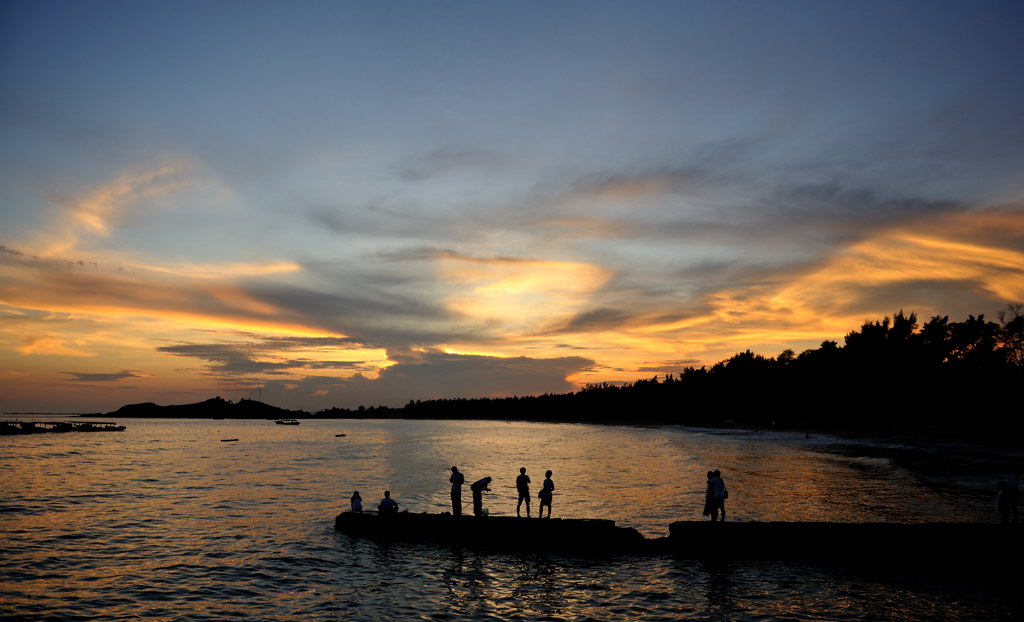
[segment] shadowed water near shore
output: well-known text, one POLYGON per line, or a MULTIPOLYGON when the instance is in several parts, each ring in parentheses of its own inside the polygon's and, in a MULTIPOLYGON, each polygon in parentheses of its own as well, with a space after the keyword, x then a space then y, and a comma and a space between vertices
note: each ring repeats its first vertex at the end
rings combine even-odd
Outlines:
MULTIPOLYGON (((553 516, 608 519, 653 538, 666 537, 672 521, 700 520, 705 470, 720 467, 730 489, 730 521, 922 522, 993 522, 994 480, 1006 474, 987 471, 993 457, 982 457, 962 474, 902 467, 907 460, 884 458, 870 442, 771 434, 521 423, 417 421, 305 421, 299 426, 277 426, 271 421, 133 420, 125 432, 114 435, 32 435, 0 439, 0 472, 5 492, 0 513, 5 559, 0 575, 4 615, 46 620, 80 616, 128 619, 203 619, 226 616, 293 619, 412 617, 508 619, 724 619, 1007 619, 1019 610, 1019 592, 970 572, 912 573, 880 565, 848 567, 802 561, 735 560, 715 564, 672 556, 622 555, 609 559, 569 556, 551 551, 489 552, 429 543, 381 542, 339 534, 332 523, 355 489, 373 506, 384 489, 391 490, 403 509, 435 513, 450 509, 446 468, 456 463, 472 479, 490 474, 496 480, 483 502, 493 516, 515 515, 515 476, 523 465, 535 476, 551 468, 557 484, 553 516)), ((889 447, 912 457, 927 449, 889 447)))

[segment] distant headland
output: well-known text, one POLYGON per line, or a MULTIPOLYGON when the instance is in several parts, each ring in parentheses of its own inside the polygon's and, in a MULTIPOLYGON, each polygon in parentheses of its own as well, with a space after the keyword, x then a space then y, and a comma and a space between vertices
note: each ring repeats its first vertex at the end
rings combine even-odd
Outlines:
POLYGON ((268 419, 310 417, 310 412, 284 409, 258 401, 243 399, 233 403, 218 396, 201 402, 191 404, 163 406, 150 402, 126 405, 104 416, 123 418, 213 418, 236 419, 268 419))
POLYGON ((998 323, 972 316, 960 323, 937 315, 920 327, 915 314, 900 313, 869 323, 846 335, 844 347, 831 340, 797 355, 791 349, 771 358, 744 351, 711 367, 685 368, 679 373, 621 385, 603 384, 589 386, 572 393, 496 398, 467 398, 412 400, 402 407, 377 406, 327 409, 315 413, 284 409, 253 400, 228 401, 218 397, 194 404, 164 406, 148 403, 127 405, 105 417, 345 419, 349 418, 480 419, 700 426, 948 434, 1016 438, 1024 431, 1024 420, 1018 413, 1019 392, 1024 383, 1024 306, 1010 304, 998 323))

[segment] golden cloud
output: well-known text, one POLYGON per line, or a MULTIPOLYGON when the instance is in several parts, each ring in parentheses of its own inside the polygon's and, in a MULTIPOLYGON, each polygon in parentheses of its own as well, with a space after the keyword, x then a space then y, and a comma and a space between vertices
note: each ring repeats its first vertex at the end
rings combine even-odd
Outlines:
MULTIPOLYGON (((660 361, 696 361, 710 365, 748 348, 770 356, 786 348, 799 350, 841 337, 867 319, 883 317, 903 306, 926 303, 926 307, 907 308, 922 314, 943 312, 969 292, 976 299, 989 300, 995 309, 1008 302, 1024 300, 1024 256, 1019 242, 1024 236, 1024 212, 990 212, 963 213, 882 231, 872 237, 837 250, 813 267, 774 274, 761 282, 709 292, 694 300, 689 312, 666 306, 646 308, 610 329, 600 326, 591 332, 584 324, 578 333, 557 335, 559 341, 582 344, 602 354, 597 357, 605 368, 579 376, 600 379, 634 380, 639 367, 658 367, 660 361), (911 293, 918 284, 925 284, 927 295, 915 299, 911 293), (679 319, 665 320, 675 314, 679 319)), ((539 354, 550 355, 562 347, 548 341, 535 341, 529 346, 539 354)), ((528 340, 509 338, 508 348, 522 347, 528 340)))
POLYGON ((72 340, 70 344, 67 338, 56 335, 31 335, 20 338, 21 344, 18 348, 18 352, 24 355, 34 354, 39 355, 58 355, 63 356, 86 357, 94 356, 96 353, 80 349, 85 344, 79 340, 72 340))
POLYGON ((867 288, 889 286, 922 281, 965 282, 990 293, 992 298, 1006 302, 1024 299, 1024 252, 989 241, 1004 237, 1008 226, 1024 233, 1024 213, 982 213, 956 215, 921 228, 901 228, 888 231, 852 246, 837 254, 814 272, 792 282, 765 301, 767 307, 774 310, 807 311, 818 314, 822 310, 850 305, 867 288), (964 231, 969 231, 974 241, 964 241, 964 231), (987 229, 988 236, 977 235, 987 229))
POLYGON ((610 277, 610 271, 588 263, 501 258, 484 259, 449 255, 441 258, 441 278, 453 292, 446 301, 448 308, 470 318, 519 330, 535 327, 554 316, 570 314, 584 307, 592 293, 599 289, 610 277))
POLYGON ((269 262, 257 262, 247 263, 233 262, 210 264, 175 264, 164 266, 149 265, 139 266, 140 268, 164 275, 187 279, 227 279, 231 278, 265 276, 297 272, 302 270, 302 266, 294 262, 288 261, 273 261, 269 262))
MULTIPOLYGON (((247 264, 230 264, 220 270, 215 266, 190 267, 181 274, 171 269, 154 269, 148 266, 110 269, 104 264, 90 264, 67 260, 29 258, 19 255, 17 260, 0 265, 0 301, 14 308, 73 315, 80 314, 109 321, 123 322, 126 318, 137 317, 156 319, 169 325, 182 324, 210 329, 271 331, 295 336, 322 336, 324 332, 310 328, 275 305, 257 299, 236 284, 231 278, 240 275, 258 275, 297 271, 301 267, 289 262, 247 264), (200 270, 206 277, 197 279, 194 275, 200 270)), ((44 343, 22 347, 37 353, 44 348, 52 350, 58 346, 44 343)))

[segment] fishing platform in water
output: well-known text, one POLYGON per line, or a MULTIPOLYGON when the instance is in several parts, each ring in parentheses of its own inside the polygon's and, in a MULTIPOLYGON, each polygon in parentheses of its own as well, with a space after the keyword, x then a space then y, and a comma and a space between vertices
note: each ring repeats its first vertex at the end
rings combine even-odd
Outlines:
POLYGON ((737 522, 681 521, 671 523, 669 537, 646 538, 634 528, 617 526, 613 520, 490 516, 480 517, 403 512, 382 516, 370 511, 361 513, 344 512, 335 517, 335 529, 351 536, 403 541, 447 543, 477 549, 582 553, 590 555, 615 554, 666 554, 693 559, 734 559, 799 560, 848 563, 872 563, 975 567, 980 563, 987 563, 1020 546, 1024 529, 1018 525, 966 523, 918 523, 737 522))
POLYGON ((645 540, 642 534, 634 528, 617 526, 613 520, 587 519, 537 518, 493 516, 481 517, 402 512, 385 516, 369 510, 362 513, 344 512, 336 517, 335 529, 350 535, 392 540, 437 542, 500 550, 541 550, 587 552, 597 547, 603 552, 630 552, 644 545, 645 540))
POLYGON ((124 431, 126 426, 111 422, 85 421, 0 421, 0 435, 14 435, 44 433, 85 432, 116 431, 124 431))

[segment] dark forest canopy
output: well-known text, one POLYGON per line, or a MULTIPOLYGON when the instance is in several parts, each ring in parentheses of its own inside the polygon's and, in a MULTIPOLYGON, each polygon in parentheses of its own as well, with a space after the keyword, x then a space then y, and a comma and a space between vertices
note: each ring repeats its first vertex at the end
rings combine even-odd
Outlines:
POLYGON ((1020 393, 1024 383, 1024 307, 1015 303, 999 314, 997 323, 975 315, 961 322, 951 322, 948 316, 936 316, 920 326, 915 313, 898 312, 879 321, 869 321, 845 336, 843 346, 832 340, 798 354, 789 349, 772 358, 746 351, 709 367, 687 367, 680 373, 621 385, 605 384, 589 386, 574 393, 502 398, 413 400, 402 408, 329 409, 316 414, 320 417, 390 417, 438 419, 478 418, 699 425, 725 424, 845 429, 872 428, 919 429, 923 427, 957 429, 985 425, 1020 429, 1020 393))
POLYGON ((219 399, 188 406, 158 407, 149 404, 127 406, 113 414, 125 416, 226 416, 355 418, 482 419, 782 427, 846 430, 870 429, 890 431, 961 430, 987 434, 1014 433, 1021 431, 1020 396, 1024 381, 1024 305, 1011 304, 992 322, 979 315, 956 323, 941 315, 919 324, 915 313, 900 312, 879 321, 869 321, 845 336, 843 346, 832 340, 797 354, 789 349, 772 358, 746 351, 711 366, 684 368, 680 373, 622 384, 596 384, 572 393, 517 397, 414 400, 400 408, 385 407, 333 408, 313 414, 283 410, 243 399, 237 406, 219 399))

